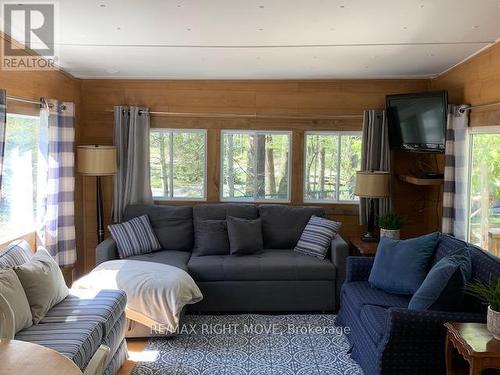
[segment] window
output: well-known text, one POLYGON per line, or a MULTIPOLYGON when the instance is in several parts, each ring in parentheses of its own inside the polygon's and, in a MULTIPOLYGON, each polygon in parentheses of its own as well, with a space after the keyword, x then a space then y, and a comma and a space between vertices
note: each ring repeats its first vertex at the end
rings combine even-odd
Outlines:
POLYGON ((469 214, 468 233, 469 241, 485 249, 500 251, 500 127, 485 127, 483 128, 471 128, 469 153, 470 157, 469 164, 469 214))
POLYGON ((37 186, 39 157, 38 150, 40 131, 40 122, 39 117, 8 113, 7 117, 5 147, 2 183, 0 191, 0 235, 1 239, 14 238, 30 229, 35 230, 37 203, 37 186))
POLYGON ((251 131, 222 131, 221 152, 222 165, 221 172, 221 199, 233 201, 277 201, 288 202, 290 198, 290 185, 289 181, 290 171, 290 152, 291 132, 251 131))
POLYGON ((154 199, 206 200, 206 130, 183 130, 161 129, 152 129, 150 133, 150 150, 151 186, 154 199))
POLYGON ((304 202, 345 202, 356 201, 359 199, 354 195, 356 171, 360 169, 361 147, 361 133, 357 132, 353 133, 341 132, 305 132, 304 190, 304 202))

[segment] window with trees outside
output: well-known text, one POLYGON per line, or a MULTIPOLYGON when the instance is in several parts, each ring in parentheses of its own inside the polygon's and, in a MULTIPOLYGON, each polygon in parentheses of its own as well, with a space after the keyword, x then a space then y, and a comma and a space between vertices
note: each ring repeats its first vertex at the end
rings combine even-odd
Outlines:
POLYGON ((39 159, 40 120, 38 116, 31 116, 9 113, 7 115, 3 173, 0 192, 0 236, 4 240, 14 238, 36 228, 38 171, 43 161, 39 159))
POLYGON ((290 181, 291 132, 255 131, 221 131, 221 158, 222 162, 221 173, 221 200, 230 201, 277 201, 286 202, 290 201, 290 181))
POLYGON ((152 194, 154 199, 178 200, 206 200, 206 130, 198 130, 184 129, 180 130, 166 129, 150 129, 150 173, 152 194))
POLYGON ((470 242, 500 255, 500 127, 492 127, 470 128, 470 140, 469 155, 469 211, 468 234, 470 242))
POLYGON ((356 171, 360 170, 361 148, 361 132, 305 132, 304 186, 304 202, 352 202, 359 200, 354 194, 356 171))

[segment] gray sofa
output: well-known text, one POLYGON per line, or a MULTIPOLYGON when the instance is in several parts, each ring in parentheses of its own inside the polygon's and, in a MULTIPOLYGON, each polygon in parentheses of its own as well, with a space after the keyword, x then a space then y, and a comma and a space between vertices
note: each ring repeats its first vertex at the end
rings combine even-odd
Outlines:
MULTIPOLYGON (((125 210, 124 221, 145 214, 149 216, 154 230, 162 246, 162 250, 129 258, 143 261, 158 262, 178 267, 187 271, 194 279, 204 295, 203 301, 191 306, 188 311, 195 312, 273 312, 332 311, 336 309, 340 288, 345 278, 345 267, 348 250, 346 242, 338 235, 332 242, 331 249, 325 261, 297 253, 293 249, 309 219, 312 215, 325 216, 324 208, 261 204, 227 204, 203 204, 194 206, 140 205, 131 205, 125 210), (197 250, 201 237, 207 238, 199 223, 205 220, 224 220, 229 216, 250 219, 261 217, 264 247, 264 251, 250 255, 201 255, 197 250)), ((119 258, 114 240, 108 238, 96 248, 96 264, 109 260, 119 258)))

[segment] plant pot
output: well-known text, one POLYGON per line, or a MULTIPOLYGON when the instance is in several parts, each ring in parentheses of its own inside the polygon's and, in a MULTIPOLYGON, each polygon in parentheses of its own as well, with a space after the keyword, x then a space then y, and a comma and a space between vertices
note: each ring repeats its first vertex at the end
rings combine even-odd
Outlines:
POLYGON ((491 306, 488 306, 487 319, 487 328, 489 332, 493 335, 495 339, 500 341, 500 312, 496 311, 491 308, 491 306))
POLYGON ((380 228, 380 237, 386 237, 391 239, 398 240, 400 239, 400 230, 393 230, 380 228))

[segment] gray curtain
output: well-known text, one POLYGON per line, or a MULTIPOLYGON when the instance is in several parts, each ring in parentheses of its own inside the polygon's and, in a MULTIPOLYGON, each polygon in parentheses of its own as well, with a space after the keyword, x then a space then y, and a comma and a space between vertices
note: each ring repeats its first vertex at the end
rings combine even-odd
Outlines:
POLYGON ((448 115, 445 154, 444 188, 443 197, 443 210, 442 231, 461 239, 466 239, 466 226, 467 204, 466 200, 467 178, 467 165, 466 154, 467 150, 466 139, 466 135, 468 124, 468 111, 459 109, 464 106, 449 105, 448 115))
MULTIPOLYGON (((364 112, 363 120, 362 141, 361 170, 366 171, 390 171, 390 156, 387 119, 385 111, 368 110, 364 112)), ((379 216, 387 213, 390 209, 391 204, 390 199, 374 199, 375 211, 375 215, 379 216)), ((359 208, 360 224, 366 224, 368 219, 368 200, 361 197, 359 208)))
POLYGON ((150 120, 148 109, 134 106, 115 106, 114 111, 114 143, 117 148, 117 157, 118 171, 114 179, 113 222, 121 222, 123 213, 126 206, 130 204, 153 204, 150 182, 149 151, 149 138, 150 120))

